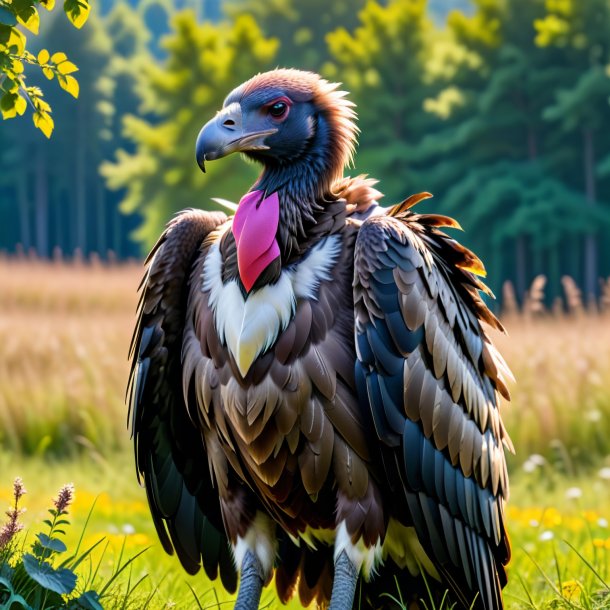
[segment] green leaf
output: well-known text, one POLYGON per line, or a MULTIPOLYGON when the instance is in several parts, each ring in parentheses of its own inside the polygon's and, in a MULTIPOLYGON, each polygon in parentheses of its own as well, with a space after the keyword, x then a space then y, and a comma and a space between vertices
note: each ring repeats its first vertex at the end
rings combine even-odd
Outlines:
POLYGON ((80 29, 85 23, 89 15, 90 7, 86 0, 65 0, 64 5, 64 10, 68 18, 76 28, 80 29))
POLYGON ((17 99, 15 102, 15 108, 17 113, 21 116, 25 113, 27 106, 27 104, 26 99, 19 94, 17 99))
POLYGON ((36 111, 33 116, 33 120, 36 127, 42 131, 47 138, 50 138, 54 127, 54 123, 52 118, 47 112, 43 111, 36 111))
POLYGON ((58 75, 58 81, 61 87, 69 93, 75 98, 78 98, 79 92, 79 85, 77 80, 73 77, 69 75, 58 75))
POLYGON ((0 100, 0 110, 4 119, 12 118, 16 116, 17 112, 16 103, 19 96, 15 93, 5 93, 0 100))
POLYGON ((70 74, 74 72, 78 71, 78 67, 73 63, 69 61, 64 61, 58 65, 57 68, 60 73, 64 75, 70 74))
POLYGON ((0 576, 0 587, 2 587, 11 594, 14 592, 12 585, 12 584, 7 578, 0 576))
POLYGON ((100 598, 97 592, 93 591, 87 591, 75 600, 76 604, 76 608, 84 610, 103 610, 103 606, 100 604, 99 600, 100 598))
POLYGON ((50 56, 49 51, 46 49, 42 49, 38 54, 37 60, 38 59, 38 64, 47 64, 49 60, 50 56))
POLYGON ((17 20, 15 16, 11 11, 4 7, 0 7, 0 24, 8 26, 13 26, 17 24, 17 20))
POLYGON ((22 561, 25 569, 29 576, 44 588, 59 594, 64 595, 70 594, 74 589, 76 585, 77 577, 72 570, 65 568, 55 570, 48 562, 41 562, 31 554, 28 553, 23 555, 22 561))
POLYGON ((62 541, 57 538, 51 538, 44 533, 40 533, 36 534, 41 546, 46 549, 59 553, 66 552, 67 548, 63 541, 62 541))
POLYGON ((51 57, 51 59, 54 63, 58 64, 67 60, 67 55, 63 52, 55 52, 51 57))

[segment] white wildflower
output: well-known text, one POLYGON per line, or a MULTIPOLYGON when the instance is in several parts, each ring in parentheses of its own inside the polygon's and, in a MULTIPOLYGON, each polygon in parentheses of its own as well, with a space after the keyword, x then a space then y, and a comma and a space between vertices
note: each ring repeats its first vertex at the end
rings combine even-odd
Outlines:
POLYGON ((566 488, 565 495, 566 499, 571 500, 573 500, 578 499, 582 497, 582 490, 578 487, 571 487, 567 489, 566 488))
POLYGON ((554 538, 554 534, 553 532, 549 530, 545 530, 540 534, 539 539, 541 541, 549 541, 553 539, 554 538))

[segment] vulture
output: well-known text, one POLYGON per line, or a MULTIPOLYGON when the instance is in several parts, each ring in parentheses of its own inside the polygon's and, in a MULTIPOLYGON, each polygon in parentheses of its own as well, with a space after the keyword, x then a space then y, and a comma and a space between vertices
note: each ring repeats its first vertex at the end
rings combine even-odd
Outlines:
POLYGON ((206 163, 238 151, 261 166, 259 178, 227 214, 188 208, 171 220, 147 259, 131 350, 130 419, 137 469, 161 543, 192 575, 201 568, 236 596, 236 609, 253 610, 259 606, 262 587, 274 581, 278 599, 284 604, 297 594, 302 604, 341 610, 352 608, 413 608, 450 602, 457 609, 500 610, 510 552, 503 508, 509 494, 505 452, 513 449, 499 412, 500 395, 508 399, 509 369, 489 338, 489 328, 504 330, 482 299, 484 267, 476 255, 443 232, 460 226, 452 218, 414 211, 430 193, 418 193, 391 207, 382 207, 375 179, 343 176, 353 157, 357 133, 355 106, 338 86, 311 72, 280 68, 251 78, 229 93, 221 109, 201 129, 196 141, 196 161, 203 172, 206 163))

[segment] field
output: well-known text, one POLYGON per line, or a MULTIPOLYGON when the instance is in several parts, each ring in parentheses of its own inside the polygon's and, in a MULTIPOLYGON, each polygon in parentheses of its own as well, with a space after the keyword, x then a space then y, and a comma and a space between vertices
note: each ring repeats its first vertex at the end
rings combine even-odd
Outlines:
MULTIPOLYGON (((121 546, 125 545, 123 560, 148 547, 119 577, 105 608, 140 608, 152 592, 149 608, 196 608, 192 586, 202 607, 215 607, 228 597, 201 576, 187 578, 173 558, 166 557, 157 542, 143 493, 136 483, 123 399, 128 367, 127 358, 141 269, 138 264, 112 266, 1 260, 0 271, 0 506, 9 505, 13 478, 21 475, 29 492, 23 500, 29 511, 23 517, 31 537, 36 533, 53 496, 64 482, 73 481, 77 490, 68 533, 68 545, 78 540, 91 505, 96 504, 85 534, 85 545, 104 537, 109 547, 101 560, 99 578, 107 578, 118 565, 121 546), (125 602, 125 591, 145 575, 145 579, 125 602)), ((511 388, 512 402, 503 406, 504 419, 518 453, 510 458, 512 490, 507 523, 515 549, 505 596, 508 608, 610 608, 610 598, 603 600, 610 574, 610 315, 587 314, 575 308, 568 314, 511 315, 504 319, 509 335, 494 337, 518 380, 511 388)), ((265 591, 264 602, 273 605, 272 590, 265 591)))

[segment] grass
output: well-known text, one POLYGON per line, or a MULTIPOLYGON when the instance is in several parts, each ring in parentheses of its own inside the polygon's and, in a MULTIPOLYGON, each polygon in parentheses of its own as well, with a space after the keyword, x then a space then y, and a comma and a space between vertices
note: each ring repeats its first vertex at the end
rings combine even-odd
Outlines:
MULTIPOLYGON (((142 490, 136 484, 126 420, 124 393, 128 369, 127 355, 142 268, 137 264, 114 266, 0 260, 0 506, 8 504, 13 476, 21 475, 32 494, 25 497, 26 522, 32 529, 62 482, 73 481, 77 489, 70 536, 78 537, 92 503, 98 499, 83 542, 89 544, 104 536, 109 545, 101 564, 100 575, 110 576, 124 544, 124 558, 150 547, 120 578, 121 587, 145 577, 134 599, 141 601, 158 589, 149 608, 195 608, 194 590, 202 607, 217 607, 229 598, 201 575, 188 578, 174 558, 166 556, 157 541, 142 490)), ((503 415, 518 454, 509 458, 513 494, 508 508, 508 525, 515 551, 505 596, 508 608, 609 608, 610 601, 595 596, 610 579, 610 406, 610 317, 576 312, 570 315, 512 315, 504 320, 510 335, 494 337, 519 382, 511 387, 512 403, 503 405, 503 415)), ((272 592, 266 591, 265 602, 272 603, 272 592)), ((123 607, 118 592, 116 607, 123 607)))
MULTIPOLYGON (((68 547, 75 546, 94 501, 95 506, 83 540, 84 549, 102 538, 108 547, 101 562, 100 579, 108 578, 116 567, 122 547, 124 559, 146 550, 119 581, 122 587, 146 577, 131 600, 135 609, 138 602, 157 590, 148 608, 196 608, 190 588, 194 590, 202 607, 217 607, 217 603, 232 599, 221 588, 215 589, 202 573, 192 577, 182 571, 175 557, 167 556, 157 541, 143 491, 135 482, 129 455, 118 453, 111 461, 95 464, 86 458, 49 464, 40 457, 15 459, 7 454, 0 457, 0 472, 4 473, 0 486, 0 507, 10 503, 12 475, 19 473, 30 491, 22 503, 29 508, 23 518, 31 534, 45 516, 49 501, 62 482, 72 481, 76 489, 75 501, 71 509, 71 526, 67 533, 68 547)), ((507 608, 514 610, 528 608, 540 610, 548 608, 610 608, 610 598, 598 606, 585 604, 581 599, 592 598, 610 579, 610 481, 600 476, 559 480, 550 485, 542 470, 516 473, 513 479, 513 493, 508 512, 508 523, 514 554, 509 573, 509 584, 504 592, 507 608), (598 578, 583 558, 599 573, 598 578)), ((267 588, 264 595, 265 603, 273 601, 273 589, 267 588)), ((117 608, 121 607, 121 587, 116 593, 117 608)), ((92 565, 100 560, 99 551, 91 557, 92 565)))

